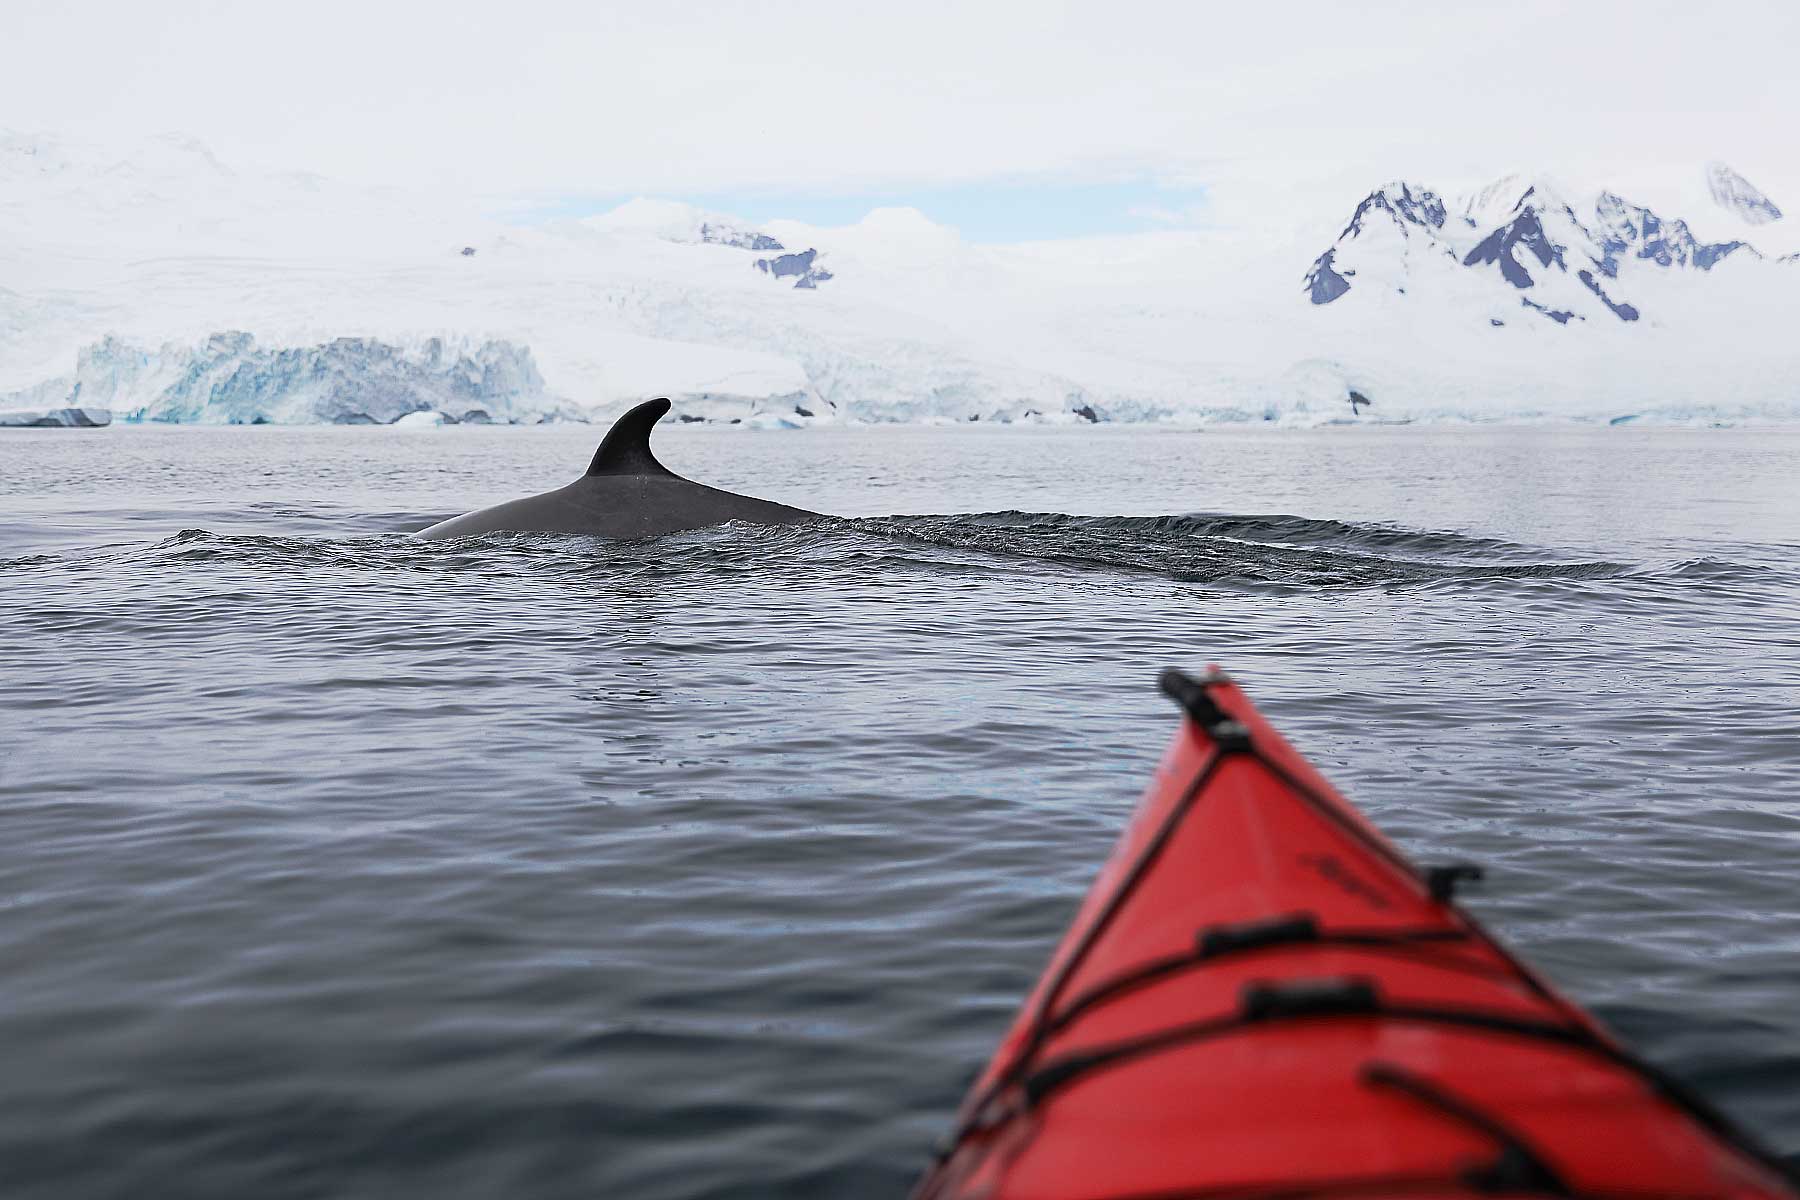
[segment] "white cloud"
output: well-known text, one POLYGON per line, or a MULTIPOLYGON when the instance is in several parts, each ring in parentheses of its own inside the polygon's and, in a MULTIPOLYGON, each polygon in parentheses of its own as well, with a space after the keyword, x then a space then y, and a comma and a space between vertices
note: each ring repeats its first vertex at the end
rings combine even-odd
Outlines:
POLYGON ((1800 104, 1792 47, 1800 41, 1800 4, 1762 0, 1712 12, 1648 3, 1124 3, 915 3, 877 7, 826 2, 713 5, 440 0, 429 3, 11 3, 0 17, 0 112, 8 125, 118 143, 175 128, 205 139, 224 158, 380 181, 509 194, 567 191, 668 194, 754 187, 850 189, 1050 174, 1097 177, 1126 170, 1205 182, 1229 212, 1235 179, 1302 188, 1341 179, 1355 192, 1382 178, 1410 174, 1452 186, 1516 166, 1589 175, 1726 159, 1781 200, 1800 195, 1800 167, 1787 152, 1800 104))
POLYGON ((1208 206, 1203 203, 1175 206, 1147 203, 1132 205, 1127 210, 1127 216, 1158 225, 1174 228, 1188 227, 1204 223, 1208 213, 1208 206))

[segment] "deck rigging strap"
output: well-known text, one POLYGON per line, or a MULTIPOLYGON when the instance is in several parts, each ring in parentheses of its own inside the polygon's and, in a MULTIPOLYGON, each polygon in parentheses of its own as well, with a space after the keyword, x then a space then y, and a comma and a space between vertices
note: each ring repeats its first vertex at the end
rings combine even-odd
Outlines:
MULTIPOLYGON (((1451 1026, 1475 1032, 1538 1039, 1599 1057, 1635 1076, 1715 1136, 1794 1186, 1800 1186, 1800 1171, 1781 1160, 1681 1083, 1591 1029, 1578 1011, 1545 985, 1453 901, 1456 883, 1481 877, 1480 868, 1463 863, 1424 872, 1262 751, 1245 726, 1228 715, 1207 690, 1224 677, 1194 678, 1171 668, 1159 680, 1214 747, 1035 1003, 1023 1046, 989 1086, 965 1104, 962 1117, 938 1153, 940 1168, 970 1136, 1001 1127, 1080 1077, 1152 1053, 1285 1021, 1368 1017, 1451 1026), (1160 856, 1222 763, 1237 754, 1247 754, 1318 813, 1414 881, 1430 899, 1444 906, 1465 926, 1465 930, 1320 931, 1309 913, 1271 919, 1260 933, 1243 926, 1232 932, 1201 930, 1195 952, 1156 959, 1099 982, 1058 1012, 1056 1002, 1091 950, 1160 856), (1331 944, 1390 950, 1473 938, 1492 948, 1507 968, 1503 976, 1521 983, 1571 1021, 1542 1021, 1472 1008, 1387 1003, 1366 979, 1296 980, 1247 986, 1238 1013, 1169 1027, 1094 1049, 1074 1052, 1032 1069, 1047 1040, 1100 1003, 1147 983, 1236 954, 1263 949, 1331 944), (1021 1103, 992 1111, 1001 1098, 1017 1087, 1021 1103)), ((1304 1185, 1264 1190, 1198 1190, 1177 1196, 1307 1197, 1350 1192, 1400 1184, 1400 1180, 1344 1180, 1341 1187, 1304 1185)), ((1463 1105, 1458 1114, 1479 1111, 1388 1063, 1364 1081, 1397 1088, 1422 1100, 1463 1105)), ((1573 1195, 1539 1186, 1524 1191, 1547 1196, 1573 1195)), ((1540 1186, 1561 1181, 1552 1173, 1534 1177, 1540 1186)), ((1417 1186, 1442 1186, 1441 1175, 1417 1186)), ((1510 1164, 1530 1173, 1532 1161, 1510 1164)))

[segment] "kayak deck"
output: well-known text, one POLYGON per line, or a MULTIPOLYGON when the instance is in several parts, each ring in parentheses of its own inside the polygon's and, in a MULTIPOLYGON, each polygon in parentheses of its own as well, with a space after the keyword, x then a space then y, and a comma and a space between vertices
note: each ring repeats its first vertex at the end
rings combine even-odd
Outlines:
POLYGON ((1457 884, 1480 873, 1467 865, 1419 871, 1281 738, 1229 679, 1169 673, 1163 685, 1188 713, 1152 784, 1023 1010, 968 1096, 945 1153, 915 1194, 925 1197, 1218 1197, 1397 1196, 1790 1197, 1784 1167, 1682 1087, 1632 1056, 1593 1020, 1502 947, 1453 901, 1457 884))

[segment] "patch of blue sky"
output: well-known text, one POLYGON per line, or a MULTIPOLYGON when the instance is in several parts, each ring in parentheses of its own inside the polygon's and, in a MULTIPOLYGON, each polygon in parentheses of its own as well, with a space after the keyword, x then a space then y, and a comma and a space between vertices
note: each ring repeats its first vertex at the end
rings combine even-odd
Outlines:
MULTIPOLYGON (((970 243, 997 244, 1193 227, 1205 220, 1205 188, 1138 179, 1102 183, 1049 180, 994 181, 950 186, 875 189, 850 192, 751 190, 680 194, 656 198, 679 200, 754 224, 786 218, 817 226, 853 225, 877 207, 915 207, 933 222, 953 227, 970 243)), ((557 197, 505 212, 508 219, 532 223, 596 215, 632 198, 631 194, 579 194, 557 197)))

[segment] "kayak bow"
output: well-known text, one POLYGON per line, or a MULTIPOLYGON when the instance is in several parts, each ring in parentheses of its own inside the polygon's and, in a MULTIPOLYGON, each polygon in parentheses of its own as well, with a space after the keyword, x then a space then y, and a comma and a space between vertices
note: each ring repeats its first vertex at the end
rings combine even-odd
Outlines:
POLYGON ((1187 715, 1146 794, 1025 1006, 967 1097, 945 1149, 914 1195, 920 1200, 1380 1197, 1721 1197, 1794 1200, 1787 1168, 1681 1085, 1640 1060, 1502 946, 1454 902, 1457 885, 1481 874, 1466 863, 1420 871, 1322 778, 1221 674, 1193 678, 1169 671, 1162 684, 1187 715))

